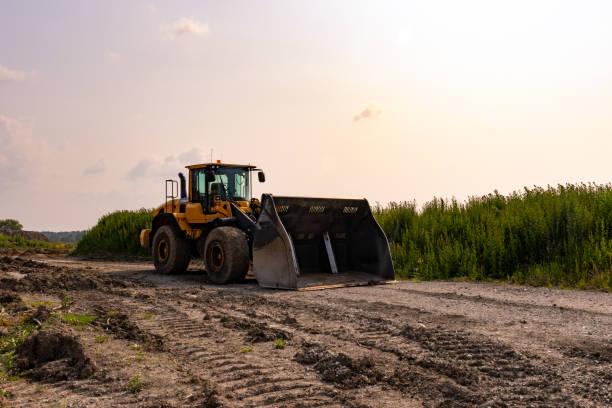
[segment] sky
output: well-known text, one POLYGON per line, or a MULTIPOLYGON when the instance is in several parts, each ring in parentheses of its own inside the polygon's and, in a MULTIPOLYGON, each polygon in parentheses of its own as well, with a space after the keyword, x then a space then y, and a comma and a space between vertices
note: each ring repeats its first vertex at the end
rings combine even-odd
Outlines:
POLYGON ((435 197, 465 199, 498 191, 504 194, 527 187, 582 182, 607 183, 611 181, 612 119, 612 3, 607 1, 337 1, 322 0, 234 1, 56 1, 0 0, 0 219, 16 218, 29 230, 78 230, 92 227, 103 214, 121 209, 153 208, 165 201, 164 182, 191 164, 213 160, 254 164, 266 170, 266 183, 253 185, 256 194, 367 198, 371 204, 417 200, 420 205, 435 197))

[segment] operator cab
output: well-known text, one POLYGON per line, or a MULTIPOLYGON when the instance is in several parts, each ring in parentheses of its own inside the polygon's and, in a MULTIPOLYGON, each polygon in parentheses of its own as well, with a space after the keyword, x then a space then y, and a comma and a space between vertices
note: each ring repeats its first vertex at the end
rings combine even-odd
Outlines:
MULTIPOLYGON (((187 166, 190 172, 190 202, 201 202, 203 212, 207 214, 211 213, 216 202, 229 201, 244 204, 240 206, 248 207, 252 200, 251 172, 258 170, 254 166, 248 165, 223 164, 218 162, 198 165, 187 166)), ((259 180, 265 179, 262 171, 259 171, 259 180)))

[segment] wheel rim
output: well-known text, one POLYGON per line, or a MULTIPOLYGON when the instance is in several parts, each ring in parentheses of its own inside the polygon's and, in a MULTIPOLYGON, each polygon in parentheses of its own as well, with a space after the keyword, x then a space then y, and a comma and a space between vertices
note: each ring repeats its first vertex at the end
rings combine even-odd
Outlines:
POLYGON ((165 262, 168 258, 169 253, 169 249, 168 242, 164 239, 163 239, 159 241, 157 248, 158 258, 161 262, 165 262))
POLYGON ((224 263, 224 252, 222 247, 219 242, 214 242, 210 244, 207 253, 207 265, 211 267, 215 271, 219 271, 223 267, 224 263))

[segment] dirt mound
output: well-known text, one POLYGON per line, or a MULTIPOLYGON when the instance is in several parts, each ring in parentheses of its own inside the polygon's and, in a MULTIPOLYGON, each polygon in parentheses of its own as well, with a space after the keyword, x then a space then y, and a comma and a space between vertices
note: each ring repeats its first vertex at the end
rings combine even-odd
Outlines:
POLYGON ((92 271, 72 269, 64 267, 60 267, 18 257, 12 258, 4 255, 0 260, 0 271, 15 272, 26 276, 20 278, 9 276, 0 278, 0 282, 2 287, 16 291, 22 291, 53 293, 61 292, 63 290, 108 290, 114 288, 124 288, 136 286, 131 282, 117 279, 102 275, 96 274, 92 271))
POLYGON ((95 324, 112 334, 117 338, 133 340, 141 343, 146 351, 164 351, 164 344, 161 337, 143 330, 130 320, 127 314, 122 313, 110 310, 103 306, 98 306, 93 308, 99 317, 96 319, 95 324))
POLYGON ((5 306, 12 304, 18 304, 22 302, 21 298, 20 297, 17 293, 7 290, 2 289, 1 291, 0 289, 0 305, 5 306))
POLYGON ((16 350, 18 356, 15 360, 16 367, 27 375, 38 380, 58 381, 72 379, 80 379, 90 377, 95 370, 94 364, 85 354, 82 346, 77 337, 64 330, 55 328, 47 330, 32 332, 16 350))
POLYGON ((40 305, 30 319, 32 321, 40 325, 44 323, 49 319, 50 315, 50 311, 44 305, 40 305))
POLYGON ((339 384, 347 388, 356 388, 361 386, 374 384, 382 379, 382 375, 376 368, 374 363, 371 358, 365 357, 355 359, 343 353, 336 353, 316 345, 306 345, 301 352, 298 352, 294 358, 298 362, 305 365, 309 365, 314 364, 314 368, 318 371, 324 381, 339 384))
POLYGON ((569 357, 575 357, 588 359, 608 363, 612 363, 612 344, 603 344, 592 341, 584 340, 568 345, 562 350, 565 355, 569 357))
POLYGON ((0 234, 12 237, 19 236, 25 239, 35 241, 52 242, 48 238, 39 232, 33 231, 11 230, 13 229, 0 228, 0 234))
POLYGON ((269 327, 266 323, 253 321, 249 319, 239 319, 229 315, 221 317, 220 321, 224 327, 234 330, 246 331, 245 340, 253 343, 269 341, 273 341, 277 339, 287 340, 291 339, 289 333, 281 329, 269 327))

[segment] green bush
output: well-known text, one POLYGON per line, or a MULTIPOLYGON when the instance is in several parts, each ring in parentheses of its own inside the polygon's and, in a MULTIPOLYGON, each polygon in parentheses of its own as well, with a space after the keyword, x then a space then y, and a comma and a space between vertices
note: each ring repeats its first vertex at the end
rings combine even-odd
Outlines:
POLYGON ((136 211, 118 211, 105 215, 99 219, 98 224, 88 231, 78 243, 74 251, 75 255, 90 256, 120 255, 125 256, 150 256, 150 249, 141 248, 139 238, 141 230, 147 228, 151 228, 152 218, 152 210, 147 209, 143 209, 136 211))
POLYGON ((403 278, 437 279, 467 278, 473 280, 502 280, 540 285, 555 285, 577 287, 592 287, 610 289, 612 284, 612 185, 578 184, 544 188, 536 187, 502 197, 498 192, 481 197, 470 198, 466 203, 435 198, 418 211, 414 202, 392 203, 384 208, 378 207, 374 209, 375 216, 388 237, 397 274, 403 278))
POLYGON ((0 220, 0 228, 4 228, 14 230, 22 230, 23 226, 22 225, 19 221, 12 219, 3 219, 5 220, 0 220))

